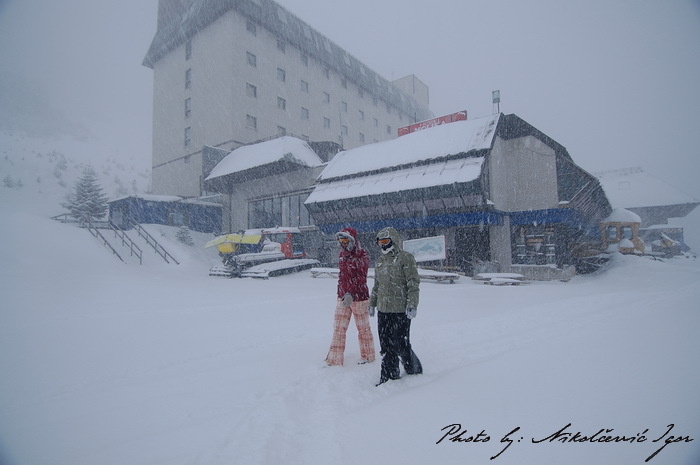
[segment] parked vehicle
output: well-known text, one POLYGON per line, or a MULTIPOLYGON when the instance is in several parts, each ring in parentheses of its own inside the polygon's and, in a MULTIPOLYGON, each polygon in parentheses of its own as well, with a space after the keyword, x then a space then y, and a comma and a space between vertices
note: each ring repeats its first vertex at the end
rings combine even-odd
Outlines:
POLYGON ((260 277, 265 278, 308 269, 318 264, 317 260, 306 258, 306 252, 303 244, 301 231, 297 228, 290 227, 266 228, 219 236, 205 244, 205 248, 216 246, 222 259, 222 265, 210 268, 209 276, 237 277, 260 277), (260 266, 272 262, 276 264, 268 266, 260 266))

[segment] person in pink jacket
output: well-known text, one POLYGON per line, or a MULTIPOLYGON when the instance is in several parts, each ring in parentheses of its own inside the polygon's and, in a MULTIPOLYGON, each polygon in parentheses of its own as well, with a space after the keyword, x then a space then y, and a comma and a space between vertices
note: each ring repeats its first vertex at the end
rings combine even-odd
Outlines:
POLYGON ((368 254, 359 244, 356 230, 352 228, 345 228, 335 235, 341 248, 339 260, 339 274, 337 290, 337 301, 334 320, 334 329, 330 349, 325 361, 330 366, 342 366, 344 362, 344 353, 346 342, 346 334, 350 320, 353 315, 358 332, 361 359, 358 363, 367 363, 375 361, 375 353, 374 342, 369 320, 368 306, 369 294, 367 283, 367 274, 370 262, 368 254))

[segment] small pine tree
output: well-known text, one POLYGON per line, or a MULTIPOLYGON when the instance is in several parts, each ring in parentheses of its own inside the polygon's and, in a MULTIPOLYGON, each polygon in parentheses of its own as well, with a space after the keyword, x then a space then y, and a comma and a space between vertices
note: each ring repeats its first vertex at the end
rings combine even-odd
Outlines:
POLYGON ((194 245, 194 240, 191 235, 189 228, 183 225, 180 228, 176 234, 178 241, 186 245, 190 246, 194 245))
POLYGON ((95 171, 92 167, 88 166, 83 170, 83 174, 76 182, 73 193, 69 195, 67 201, 63 206, 68 209, 71 215, 77 219, 87 218, 92 221, 103 218, 107 212, 108 207, 107 203, 108 197, 103 193, 103 189, 98 183, 95 171))

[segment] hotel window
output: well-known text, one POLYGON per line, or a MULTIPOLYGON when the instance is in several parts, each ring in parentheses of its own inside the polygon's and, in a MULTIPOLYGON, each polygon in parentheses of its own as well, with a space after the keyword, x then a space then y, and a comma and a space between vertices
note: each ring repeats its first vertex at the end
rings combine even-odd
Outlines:
POLYGON ((359 136, 360 142, 364 144, 365 142, 365 137, 364 133, 359 133, 359 136))
POLYGON ((348 105, 347 102, 341 102, 341 109, 342 111, 347 113, 348 109, 348 105))
POLYGON ((377 118, 373 118, 374 123, 374 127, 378 128, 379 124, 379 122, 377 118))
POLYGON ((257 56, 252 53, 248 52, 246 52, 246 56, 247 64, 253 67, 257 67, 257 62, 256 57, 257 56))
POLYGON ((256 24, 252 21, 248 20, 246 23, 246 30, 253 35, 256 36, 256 24))
POLYGON ((248 128, 257 129, 257 118, 253 116, 249 115, 247 115, 246 118, 246 125, 248 128))
POLYGON ((386 129, 387 134, 391 134, 392 133, 392 129, 390 125, 388 125, 387 124, 386 129))
POLYGON ((281 39, 277 39, 277 48, 280 52, 285 53, 286 51, 286 43, 281 39))
POLYGON ((287 81, 286 80, 286 73, 284 69, 278 68, 277 69, 277 79, 283 82, 287 81))
POLYGON ((301 60, 303 65, 308 67, 308 56, 306 53, 302 53, 301 56, 301 60))
POLYGON ((326 79, 330 79, 330 69, 325 67, 323 72, 326 79))
POLYGON ((342 125, 341 127, 342 135, 348 135, 348 127, 346 125, 342 125))
POLYGON ((186 70, 185 83, 185 89, 189 89, 191 88, 192 80, 192 72, 191 68, 190 68, 186 70))
POLYGON ((184 131, 184 146, 187 147, 191 144, 191 127, 186 127, 184 131))
POLYGON ((347 80, 344 76, 342 79, 341 77, 341 84, 343 88, 347 88, 347 80))
POLYGON ((365 115, 364 111, 360 110, 359 111, 359 117, 361 121, 364 121, 365 119, 365 115))
POLYGON ((189 118, 191 115, 191 98, 187 98, 186 100, 185 98, 185 118, 189 118))
POLYGON ((190 40, 186 42, 185 47, 185 55, 186 61, 190 60, 192 53, 192 44, 191 40, 190 40))
POLYGON ((301 80, 300 85, 300 90, 305 93, 308 93, 309 91, 309 85, 307 81, 301 80))
POLYGON ((330 103, 330 94, 326 92, 323 92, 323 99, 324 103, 330 103))
POLYGON ((286 101, 284 98, 278 97, 277 100, 277 105, 278 109, 282 110, 286 110, 286 101))
POLYGON ((257 88, 254 84, 246 83, 246 92, 249 97, 257 98, 257 88))
POLYGON ((309 110, 306 108, 302 107, 301 110, 301 118, 304 120, 308 120, 309 118, 309 110))
POLYGON ((329 118, 325 117, 323 119, 324 128, 330 128, 331 126, 331 120, 329 118))

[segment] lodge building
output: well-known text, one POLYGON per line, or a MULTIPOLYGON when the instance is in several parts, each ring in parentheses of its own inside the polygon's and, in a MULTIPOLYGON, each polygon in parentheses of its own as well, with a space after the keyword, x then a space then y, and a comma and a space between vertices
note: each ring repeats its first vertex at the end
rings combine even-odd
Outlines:
POLYGON ((294 226, 313 226, 329 236, 346 226, 357 228, 363 243, 371 243, 376 230, 392 225, 407 239, 439 235, 445 236, 449 265, 471 272, 477 265, 490 264, 500 271, 510 271, 518 267, 540 266, 561 269, 574 264, 575 248, 588 241, 594 242, 600 239, 599 224, 612 210, 597 178, 576 165, 564 147, 516 115, 495 115, 454 122, 407 134, 392 140, 342 151, 327 161, 316 155, 307 142, 287 137, 234 150, 215 167, 205 182, 207 188, 225 193, 230 199, 232 230, 264 226, 257 221, 276 219, 294 226), (309 224, 293 223, 293 212, 298 211, 284 191, 292 187, 299 189, 308 185, 294 200, 303 203, 309 224), (264 160, 259 166, 252 160, 264 160))

